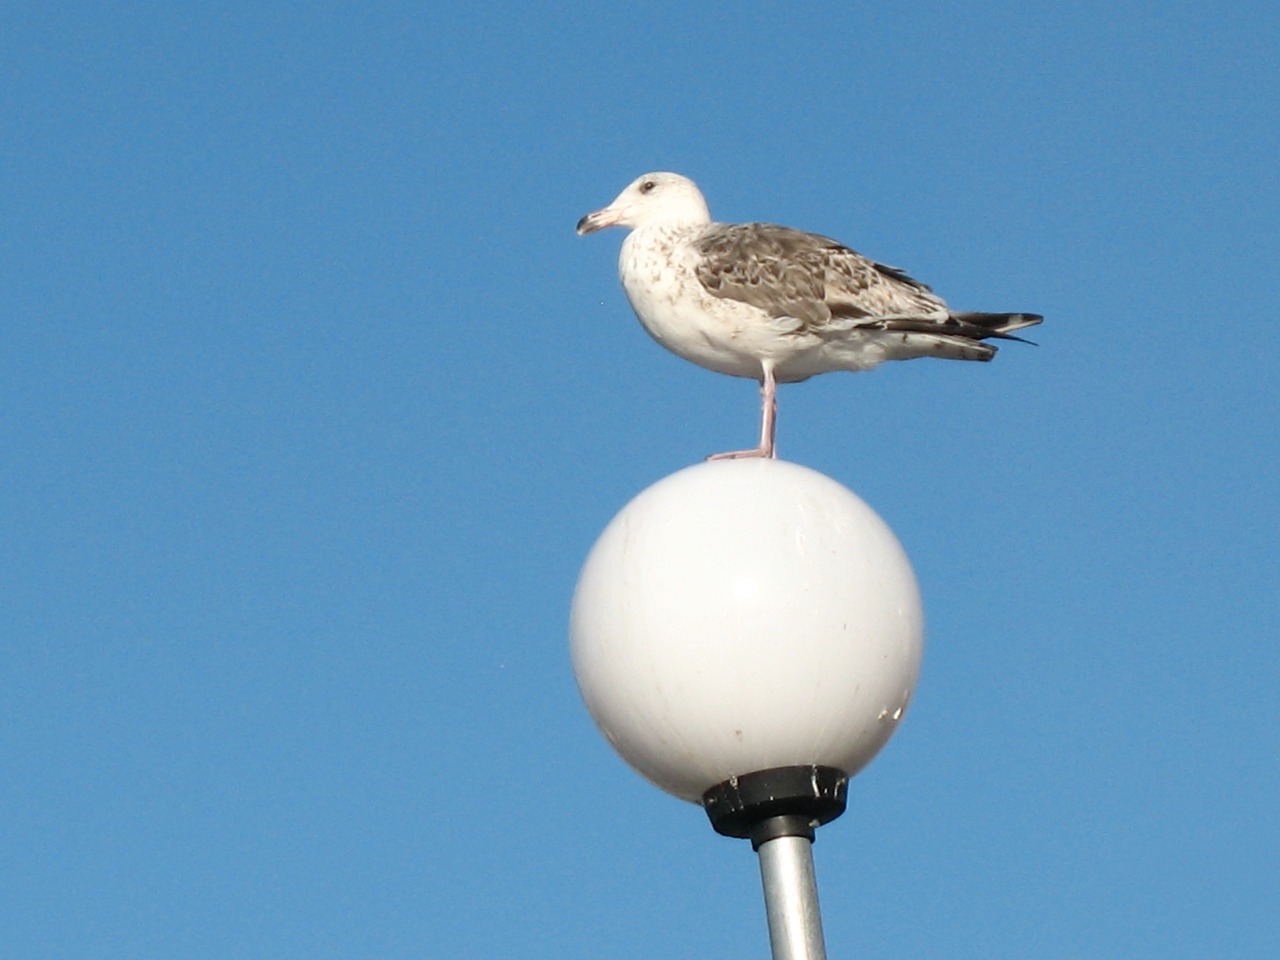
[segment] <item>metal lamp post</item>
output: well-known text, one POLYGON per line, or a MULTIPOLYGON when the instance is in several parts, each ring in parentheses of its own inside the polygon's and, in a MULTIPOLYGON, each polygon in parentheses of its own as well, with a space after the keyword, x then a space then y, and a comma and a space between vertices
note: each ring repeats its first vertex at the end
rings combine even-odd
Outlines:
POLYGON ((597 725, 626 762, 665 792, 702 805, 718 833, 750 840, 759 857, 774 960, 820 960, 825 956, 811 852, 814 829, 844 812, 848 779, 864 767, 887 742, 905 714, 917 679, 923 647, 923 614, 915 578, 898 540, 879 517, 849 490, 820 473, 776 459, 703 463, 667 477, 633 499, 603 531, 582 569, 573 603, 570 634, 573 665, 583 698, 597 725))

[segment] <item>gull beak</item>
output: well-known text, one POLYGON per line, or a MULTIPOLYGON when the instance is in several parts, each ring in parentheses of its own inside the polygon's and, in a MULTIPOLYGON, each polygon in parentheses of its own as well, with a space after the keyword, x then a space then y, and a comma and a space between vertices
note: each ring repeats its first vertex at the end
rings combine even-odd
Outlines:
POLYGON ((584 235, 619 224, 625 216, 625 210, 614 206, 610 206, 583 216, 577 223, 576 230, 578 235, 584 235))

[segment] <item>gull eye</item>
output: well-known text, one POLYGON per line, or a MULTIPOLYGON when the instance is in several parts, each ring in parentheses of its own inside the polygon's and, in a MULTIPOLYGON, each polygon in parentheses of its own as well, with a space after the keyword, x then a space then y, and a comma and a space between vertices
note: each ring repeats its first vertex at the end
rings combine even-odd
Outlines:
POLYGON ((651 193, 657 186, 656 182, 652 180, 645 180, 639 187, 639 191, 643 194, 651 193))

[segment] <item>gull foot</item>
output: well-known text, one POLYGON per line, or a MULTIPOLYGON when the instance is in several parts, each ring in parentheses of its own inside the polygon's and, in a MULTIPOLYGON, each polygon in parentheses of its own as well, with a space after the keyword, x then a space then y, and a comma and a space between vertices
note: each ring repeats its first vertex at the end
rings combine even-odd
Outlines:
POLYGON ((755 458, 764 459, 772 459, 776 457, 774 451, 763 448, 757 448, 749 450, 737 451, 714 454, 706 457, 706 461, 711 461, 745 459, 751 459, 755 458))

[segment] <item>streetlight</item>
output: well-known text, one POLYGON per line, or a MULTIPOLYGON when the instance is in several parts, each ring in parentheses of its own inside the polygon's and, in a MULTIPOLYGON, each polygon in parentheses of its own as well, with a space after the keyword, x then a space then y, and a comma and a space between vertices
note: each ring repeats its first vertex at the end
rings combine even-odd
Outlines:
POLYGON ((665 478, 638 495, 611 521, 592 549, 579 578, 571 613, 571 659, 583 698, 598 727, 627 763, 666 792, 703 806, 718 833, 750 839, 759 856, 774 960, 822 960, 824 951, 810 848, 815 828, 843 813, 848 779, 862 769, 893 735, 911 700, 922 656, 923 616, 917 584, 905 554, 887 525, 852 492, 817 471, 779 460, 750 459, 699 464, 665 478))

